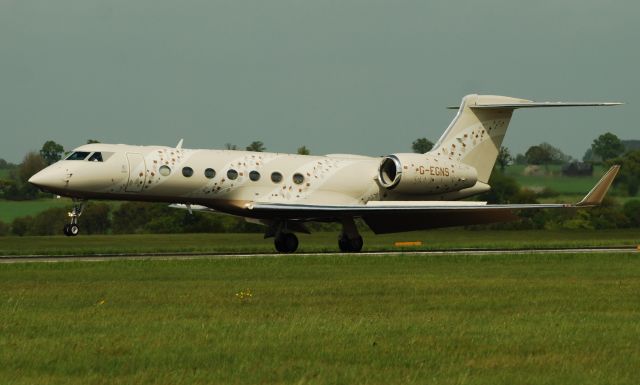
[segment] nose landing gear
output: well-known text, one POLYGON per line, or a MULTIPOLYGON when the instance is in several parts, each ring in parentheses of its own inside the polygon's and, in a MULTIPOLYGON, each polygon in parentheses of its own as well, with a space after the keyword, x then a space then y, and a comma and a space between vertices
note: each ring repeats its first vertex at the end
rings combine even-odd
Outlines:
POLYGON ((67 236, 77 236, 80 231, 78 224, 78 218, 81 216, 86 203, 86 201, 80 200, 74 200, 74 204, 71 212, 67 213, 70 218, 70 223, 65 224, 63 232, 67 236))

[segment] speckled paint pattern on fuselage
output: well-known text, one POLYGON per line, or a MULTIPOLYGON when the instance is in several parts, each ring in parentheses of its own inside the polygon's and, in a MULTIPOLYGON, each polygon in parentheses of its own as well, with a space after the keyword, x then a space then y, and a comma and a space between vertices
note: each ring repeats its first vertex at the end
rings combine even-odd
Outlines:
POLYGON ((61 174, 68 175, 67 184, 55 193, 79 197, 88 194, 94 199, 125 199, 206 204, 211 207, 219 207, 223 201, 242 202, 260 201, 264 202, 356 204, 379 198, 380 189, 375 180, 380 159, 371 157, 325 156, 311 156, 243 151, 178 149, 168 147, 91 144, 79 147, 74 151, 101 152, 109 157, 102 162, 62 160, 55 165, 61 174), (282 181, 273 182, 271 176, 275 171, 282 175, 282 181), (215 171, 214 178, 207 178, 204 171, 209 168, 215 171), (162 175, 159 168, 163 166, 170 167, 169 175, 162 175), (190 167, 193 173, 190 177, 182 175, 185 167, 190 167), (259 179, 254 181, 249 178, 251 171, 259 173, 259 179), (295 183, 293 177, 296 173, 302 175, 302 183, 295 183), (229 170, 237 171, 237 178, 231 180, 228 175, 229 170))

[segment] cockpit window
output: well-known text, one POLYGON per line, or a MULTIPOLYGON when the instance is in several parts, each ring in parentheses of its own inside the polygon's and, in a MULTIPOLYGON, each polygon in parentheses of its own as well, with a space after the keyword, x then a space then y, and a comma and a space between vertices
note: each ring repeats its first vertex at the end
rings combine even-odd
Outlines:
POLYGON ((94 152, 88 159, 88 161, 99 162, 103 162, 103 158, 101 152, 94 152))
POLYGON ((83 160, 91 153, 87 152, 83 152, 77 151, 79 152, 74 152, 69 155, 65 160, 83 160))

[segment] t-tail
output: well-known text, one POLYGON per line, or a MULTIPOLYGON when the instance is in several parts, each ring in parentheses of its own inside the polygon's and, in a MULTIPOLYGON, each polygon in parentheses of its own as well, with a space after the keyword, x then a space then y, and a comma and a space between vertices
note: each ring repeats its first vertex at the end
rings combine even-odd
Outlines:
POLYGON ((535 102, 528 100, 503 96, 470 94, 463 98, 460 107, 449 107, 458 109, 457 114, 431 152, 441 155, 447 155, 451 158, 475 168, 477 172, 479 182, 487 183, 492 171, 514 110, 520 108, 551 107, 609 106, 623 104, 621 103, 600 102, 578 103, 556 102, 535 102))

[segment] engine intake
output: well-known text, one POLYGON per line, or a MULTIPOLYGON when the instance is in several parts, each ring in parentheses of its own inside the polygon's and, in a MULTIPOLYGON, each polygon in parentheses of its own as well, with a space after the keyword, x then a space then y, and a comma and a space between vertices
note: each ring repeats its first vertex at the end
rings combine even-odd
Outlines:
POLYGON ((425 154, 394 154, 383 157, 379 167, 378 182, 386 189, 405 194, 435 194, 452 192, 471 187, 477 183, 477 171, 472 167, 446 158, 425 154))

